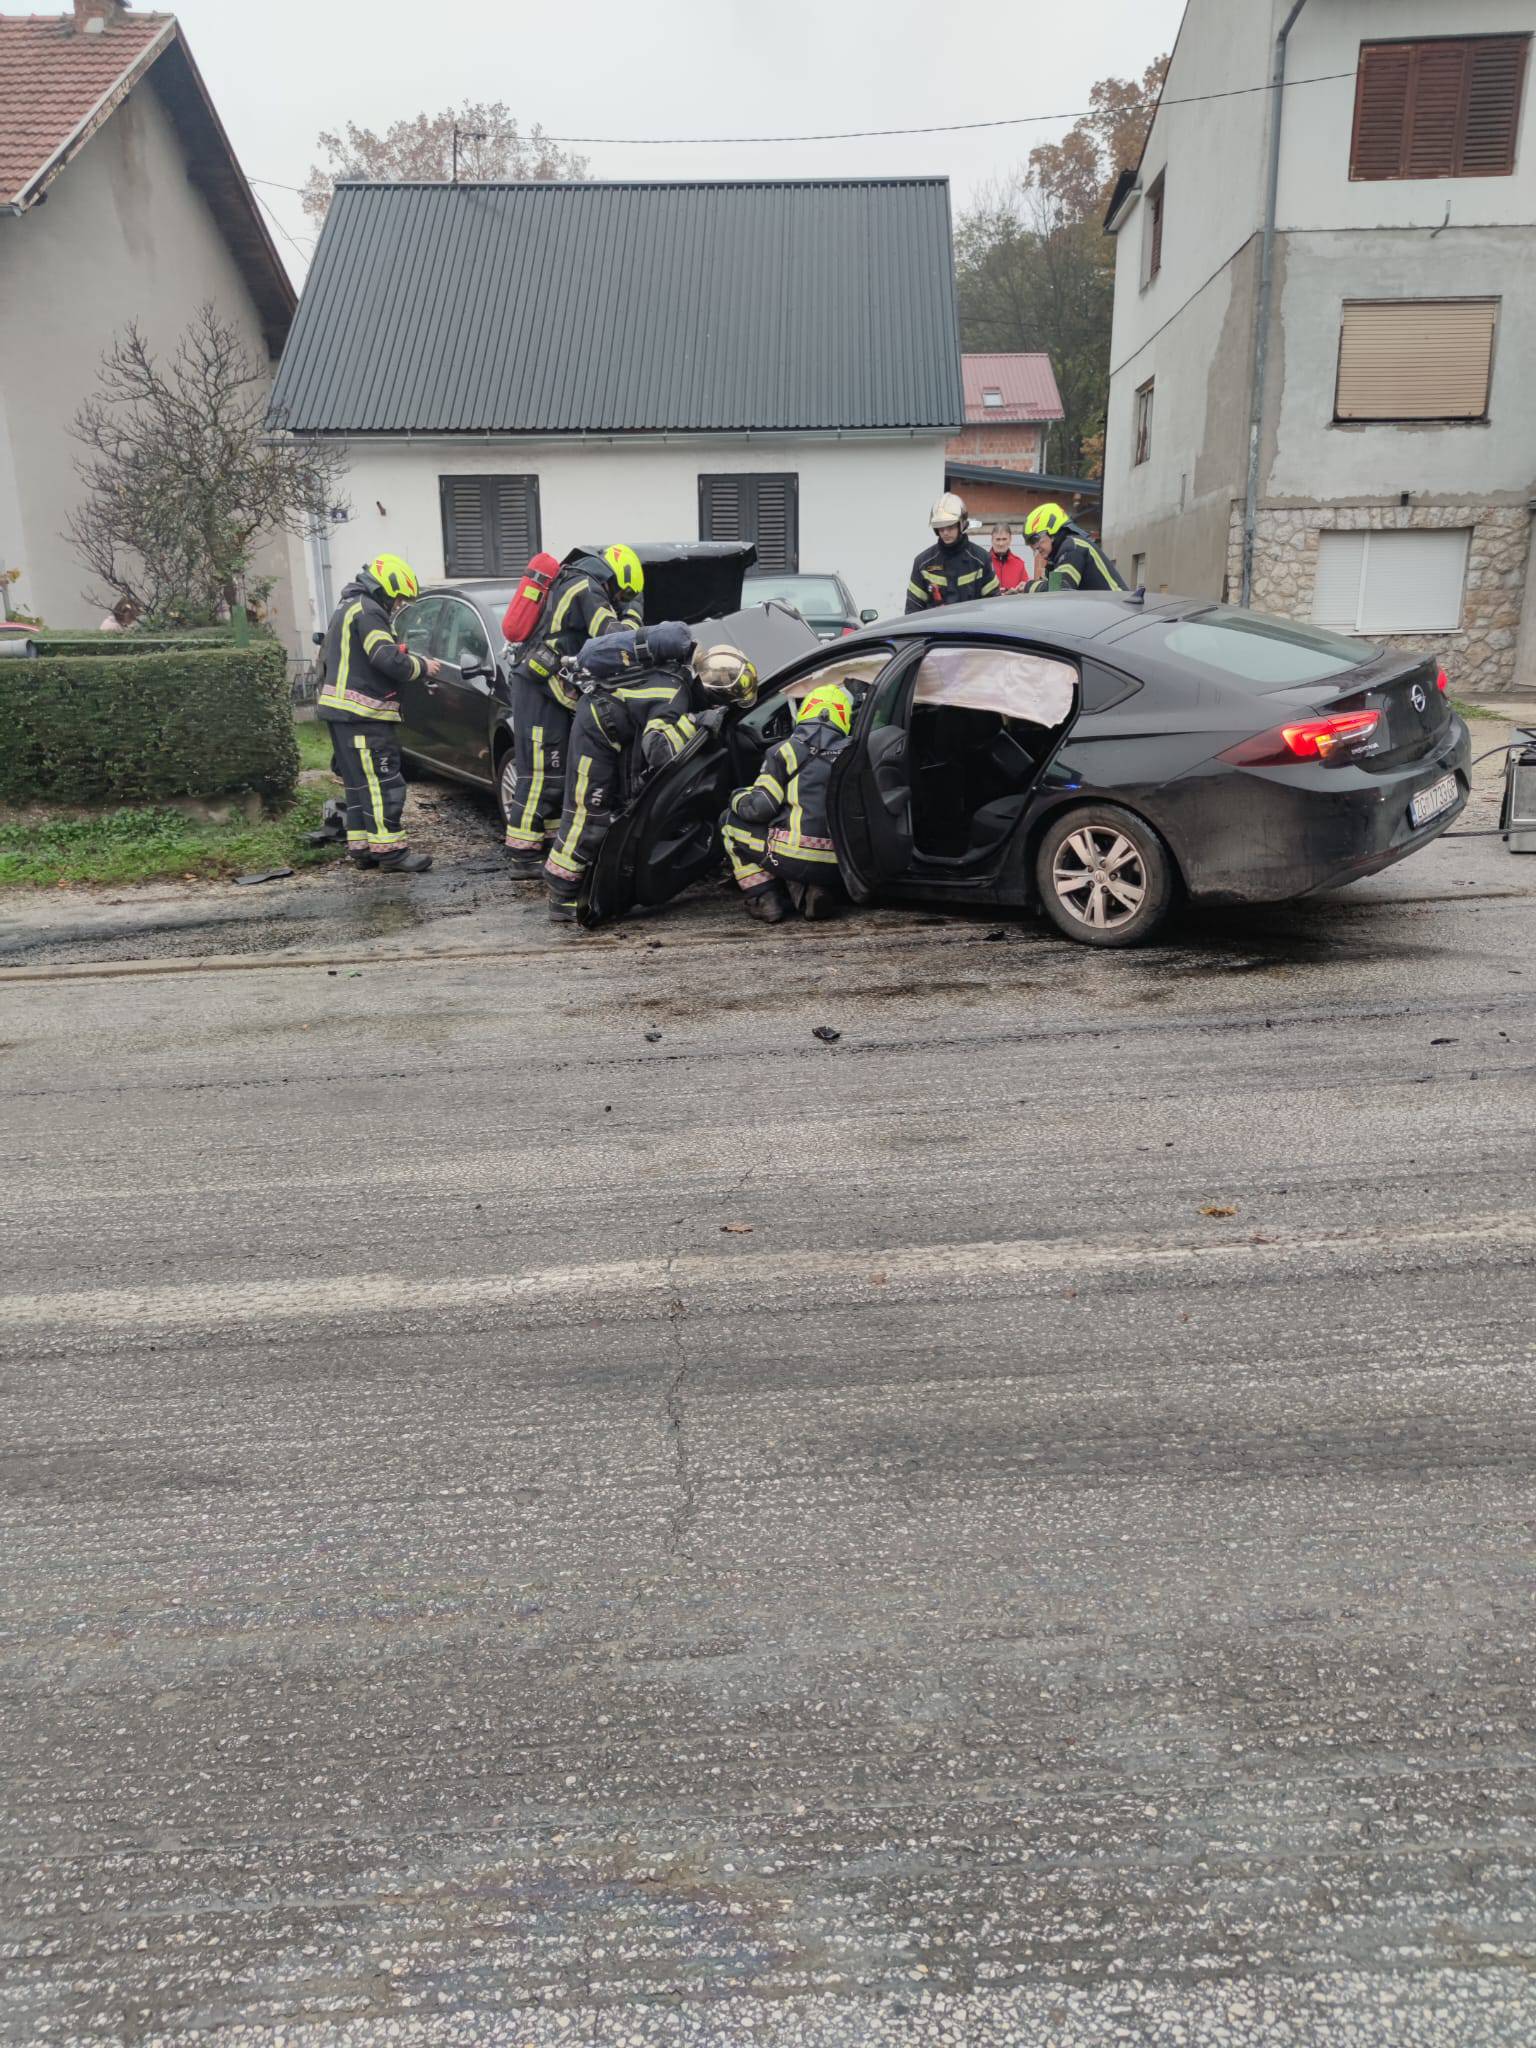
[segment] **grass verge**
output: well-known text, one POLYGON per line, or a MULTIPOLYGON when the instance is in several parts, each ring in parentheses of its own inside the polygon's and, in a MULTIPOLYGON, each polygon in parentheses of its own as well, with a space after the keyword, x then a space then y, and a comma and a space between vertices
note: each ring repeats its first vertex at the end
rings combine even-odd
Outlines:
POLYGON ((296 720, 293 727, 301 761, 301 771, 330 770, 332 761, 330 724, 319 719, 296 720))

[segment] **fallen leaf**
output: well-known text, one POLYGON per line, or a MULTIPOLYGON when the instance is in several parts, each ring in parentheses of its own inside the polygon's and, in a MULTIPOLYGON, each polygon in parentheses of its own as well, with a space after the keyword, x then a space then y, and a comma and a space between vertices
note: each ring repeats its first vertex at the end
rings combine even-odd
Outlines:
POLYGON ((827 1025, 821 1025, 813 1028, 812 1035, 819 1040, 829 1044, 838 1041, 842 1035, 840 1031, 827 1025))
POLYGON ((749 1224, 740 1222, 729 1222, 720 1226, 722 1233, 739 1234, 750 1234, 755 1227, 749 1224))
POLYGON ((1201 1207, 1199 1212, 1202 1216, 1214 1218, 1229 1218, 1235 1216, 1238 1212, 1237 1207, 1217 1204, 1209 1204, 1201 1207))
POLYGON ((884 1286, 888 1284, 888 1277, 886 1273, 882 1272, 878 1272, 871 1275, 870 1280, 870 1284, 876 1286, 884 1286))

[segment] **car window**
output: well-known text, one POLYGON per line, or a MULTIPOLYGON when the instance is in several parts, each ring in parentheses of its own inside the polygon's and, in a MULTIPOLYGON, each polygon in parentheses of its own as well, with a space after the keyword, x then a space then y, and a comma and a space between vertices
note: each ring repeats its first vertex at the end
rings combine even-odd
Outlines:
POLYGON ((396 631, 411 653, 424 659, 432 654, 431 640, 445 601, 440 597, 426 597, 404 606, 396 619, 396 631))
POLYGON ((841 684, 852 692, 856 701, 889 661, 893 650, 888 644, 876 648, 864 647, 855 653, 834 657, 797 677, 783 689, 772 691, 742 722, 749 731, 762 734, 771 718, 787 704, 797 702, 814 689, 827 684, 841 684))
POLYGON ((919 665, 914 702, 986 711, 1047 726, 1059 725, 1071 713, 1077 682, 1077 668, 1062 660, 1025 649, 946 642, 930 647, 919 665))
POLYGON ((798 575, 781 577, 752 575, 744 580, 743 601, 756 604, 777 600, 794 606, 801 611, 820 615, 841 614, 845 608, 845 597, 836 578, 798 575))
POLYGON ((490 666, 491 659, 489 642, 483 622, 473 607, 463 600, 445 599, 437 638, 436 653, 439 658, 461 667, 467 665, 490 666))
MULTIPOLYGON (((1151 621, 1145 631, 1159 635, 1168 654, 1230 679, 1276 688, 1325 680, 1380 658, 1381 648, 1308 625, 1235 608, 1215 607, 1170 624, 1151 621)), ((1143 636, 1128 636, 1135 643, 1143 636)))

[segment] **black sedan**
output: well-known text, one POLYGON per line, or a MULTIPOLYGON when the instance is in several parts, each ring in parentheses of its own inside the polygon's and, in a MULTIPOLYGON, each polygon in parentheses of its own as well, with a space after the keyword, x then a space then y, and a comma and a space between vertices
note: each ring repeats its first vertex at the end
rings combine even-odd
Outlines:
POLYGON ((859 699, 852 742, 833 769, 830 824, 849 895, 1042 909, 1069 938, 1107 948, 1147 941, 1181 899, 1208 905, 1274 902, 1351 882, 1405 857, 1440 834, 1468 801, 1469 737, 1434 662, 1240 609, 1122 593, 1012 595, 887 623, 795 662, 772 677, 755 707, 717 734, 701 734, 645 788, 610 832, 590 877, 581 921, 589 925, 669 899, 720 861, 719 818, 732 790, 753 779, 766 748, 789 730, 796 701, 820 682, 845 681, 859 699))
MULTIPOLYGON (((439 682, 420 681, 400 687, 402 751, 408 772, 429 771, 497 794, 505 815, 512 771, 512 726, 508 677, 512 656, 500 624, 518 578, 487 578, 430 585, 397 615, 397 631, 411 652, 447 665, 439 682)), ((756 557, 749 543, 655 543, 636 546, 645 571, 646 623, 672 619, 692 624, 700 641, 723 640, 742 646, 763 669, 776 669, 817 644, 811 629, 791 609, 752 598, 743 603, 743 576, 756 557)))
POLYGON ((831 640, 857 632, 861 624, 873 622, 879 615, 872 609, 858 610, 846 584, 838 574, 782 573, 755 570, 744 579, 743 600, 746 604, 781 603, 797 611, 821 640, 831 640))

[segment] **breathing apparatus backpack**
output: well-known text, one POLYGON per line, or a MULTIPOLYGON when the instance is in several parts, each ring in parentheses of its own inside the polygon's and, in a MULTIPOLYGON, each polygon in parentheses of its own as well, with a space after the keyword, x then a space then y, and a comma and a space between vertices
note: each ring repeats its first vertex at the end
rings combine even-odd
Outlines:
POLYGON ((537 627, 550 588, 562 565, 558 559, 548 552, 541 552, 532 557, 503 616, 502 629, 506 641, 515 648, 531 638, 537 627))

